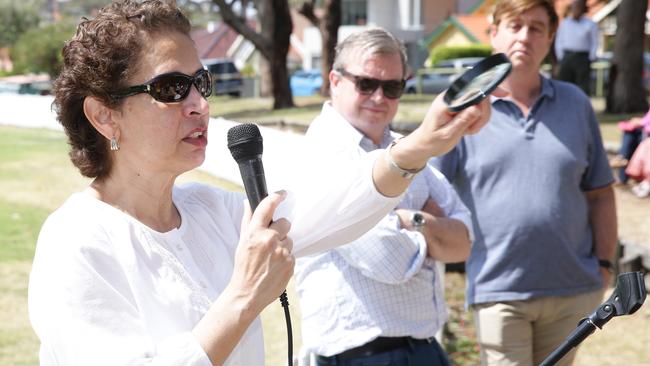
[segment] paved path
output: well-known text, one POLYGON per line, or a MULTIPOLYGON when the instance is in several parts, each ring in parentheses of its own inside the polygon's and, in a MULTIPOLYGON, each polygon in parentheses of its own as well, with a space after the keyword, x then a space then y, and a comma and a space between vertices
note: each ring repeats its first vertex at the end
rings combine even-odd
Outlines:
MULTIPOLYGON (((56 120, 55 114, 51 108, 53 96, 45 96, 0 94, 0 125, 11 125, 32 128, 44 128, 62 131, 62 127, 56 120)), ((208 133, 209 144, 206 153, 206 159, 200 169, 219 177, 241 185, 241 179, 238 168, 227 148, 227 130, 238 123, 220 118, 211 118, 208 133)), ((279 165, 289 160, 290 157, 298 151, 303 135, 294 132, 282 131, 268 127, 259 127, 264 140, 264 152, 263 156, 265 171, 279 169, 279 165)))

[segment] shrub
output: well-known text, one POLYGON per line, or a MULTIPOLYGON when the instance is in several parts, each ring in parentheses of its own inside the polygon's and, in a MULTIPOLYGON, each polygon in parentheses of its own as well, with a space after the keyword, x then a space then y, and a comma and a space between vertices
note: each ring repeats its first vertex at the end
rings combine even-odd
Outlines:
POLYGON ((32 28, 21 35, 11 49, 11 56, 14 63, 14 73, 39 73, 44 72, 49 74, 53 78, 57 76, 61 69, 62 65, 62 56, 61 51, 64 43, 74 35, 75 27, 70 23, 61 22, 42 27, 32 28))
POLYGON ((39 25, 40 19, 37 10, 26 1, 0 1, 0 47, 8 47, 14 44, 21 34, 27 30, 39 25))
POLYGON ((433 48, 426 63, 427 67, 431 67, 441 61, 449 59, 467 57, 485 57, 490 55, 492 51, 491 46, 482 44, 471 44, 473 45, 455 46, 446 46, 442 45, 433 48))

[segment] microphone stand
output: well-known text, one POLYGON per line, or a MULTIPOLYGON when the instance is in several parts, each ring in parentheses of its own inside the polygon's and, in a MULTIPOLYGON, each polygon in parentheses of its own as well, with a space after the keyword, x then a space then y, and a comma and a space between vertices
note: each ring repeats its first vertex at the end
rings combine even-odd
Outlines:
POLYGON ((566 338, 564 342, 549 355, 539 366, 549 366, 553 365, 557 362, 567 353, 573 348, 578 346, 585 339, 594 332, 596 328, 602 329, 603 325, 607 323, 612 317, 632 314, 638 310, 644 302, 646 297, 646 291, 644 277, 641 272, 629 272, 618 275, 616 287, 609 299, 599 306, 589 317, 582 319, 579 323, 577 328, 566 338))

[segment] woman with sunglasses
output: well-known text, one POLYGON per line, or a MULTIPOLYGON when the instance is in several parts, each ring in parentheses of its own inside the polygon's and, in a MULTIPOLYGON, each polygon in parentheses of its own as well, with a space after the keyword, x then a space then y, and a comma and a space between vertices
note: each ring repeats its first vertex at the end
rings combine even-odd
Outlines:
POLYGON ((320 167, 307 177, 327 184, 288 187, 295 195, 283 205, 294 223, 273 214, 287 194, 271 193, 251 214, 241 195, 198 184, 174 186, 176 177, 201 165, 205 159, 209 114, 207 98, 211 91, 210 77, 200 63, 194 43, 189 37, 190 23, 172 2, 128 0, 107 5, 94 19, 81 21, 74 37, 63 47, 64 67, 55 84, 55 109, 69 139, 71 160, 84 176, 94 179, 86 190, 72 195, 44 224, 38 240, 29 286, 29 317, 41 342, 40 357, 41 365, 264 365, 264 353, 259 312, 281 294, 294 270, 293 241, 311 249, 316 244, 338 245, 354 239, 382 218, 394 205, 409 183, 402 172, 422 166, 430 156, 447 152, 464 133, 477 131, 490 117, 487 103, 456 115, 447 112, 443 103, 437 99, 420 129, 397 144, 389 154, 383 151, 360 161, 339 161, 331 154, 331 171, 320 167))

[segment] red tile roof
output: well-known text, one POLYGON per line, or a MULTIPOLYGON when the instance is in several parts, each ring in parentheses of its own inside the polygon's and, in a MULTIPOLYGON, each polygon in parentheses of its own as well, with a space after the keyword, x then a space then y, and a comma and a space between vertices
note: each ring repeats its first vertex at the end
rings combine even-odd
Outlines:
POLYGON ((485 15, 457 15, 456 17, 459 23, 468 31, 478 39, 480 43, 486 44, 490 44, 489 33, 489 27, 490 25, 488 19, 485 15))
MULTIPOLYGON (((211 30, 205 28, 195 29, 191 31, 191 38, 195 41, 200 59, 221 58, 228 58, 227 52, 239 35, 236 31, 226 24, 222 22, 217 22, 211 30)), ((254 23, 250 23, 249 26, 254 27, 254 23)))

